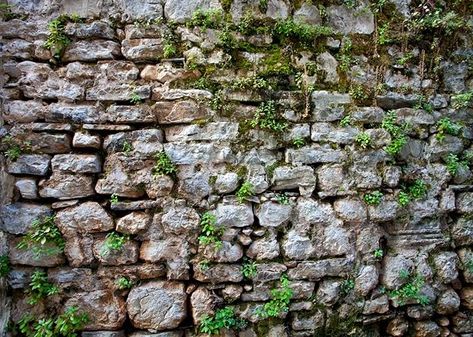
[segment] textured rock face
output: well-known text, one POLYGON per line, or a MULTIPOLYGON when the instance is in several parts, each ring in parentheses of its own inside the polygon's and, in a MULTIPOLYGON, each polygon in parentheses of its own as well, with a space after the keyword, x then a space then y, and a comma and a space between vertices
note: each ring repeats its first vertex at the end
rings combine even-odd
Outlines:
POLYGON ((6 232, 13 234, 25 234, 31 226, 32 222, 43 218, 52 214, 52 210, 48 206, 25 203, 12 203, 14 204, 4 205, 0 208, 0 219, 1 229, 6 232))
POLYGON ((473 333, 473 161, 473 98, 471 1, 353 0, 322 1, 254 0, 10 0, 1 8, 2 100, 0 136, 0 336, 7 321, 17 324, 25 313, 47 322, 73 306, 90 316, 89 324, 70 334, 85 337, 187 337, 205 335, 199 323, 240 323, 231 316, 248 321, 244 329, 228 328, 211 334, 226 337, 385 336, 435 336, 470 337, 473 333), (42 270, 59 292, 30 305, 34 272, 42 270), (59 236, 64 240, 64 251, 37 255, 38 249, 63 248, 59 236), (37 242, 24 249, 17 245, 27 239, 37 242), (289 305, 273 300, 279 296, 288 296, 289 305), (55 220, 39 223, 46 215, 55 220))
POLYGON ((186 316, 186 296, 183 284, 171 282, 150 282, 135 288, 130 293, 127 302, 127 310, 131 321, 134 327, 142 329, 163 330, 176 328, 186 316))

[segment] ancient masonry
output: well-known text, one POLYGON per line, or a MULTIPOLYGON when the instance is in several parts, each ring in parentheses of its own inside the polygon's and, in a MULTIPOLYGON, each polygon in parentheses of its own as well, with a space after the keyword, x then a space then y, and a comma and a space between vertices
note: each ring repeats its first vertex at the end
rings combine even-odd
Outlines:
POLYGON ((75 0, 3 0, 0 7, 2 105, 0 175, 0 335, 34 337, 182 337, 216 335, 229 337, 360 336, 473 337, 473 50, 473 1, 467 0, 75 0))

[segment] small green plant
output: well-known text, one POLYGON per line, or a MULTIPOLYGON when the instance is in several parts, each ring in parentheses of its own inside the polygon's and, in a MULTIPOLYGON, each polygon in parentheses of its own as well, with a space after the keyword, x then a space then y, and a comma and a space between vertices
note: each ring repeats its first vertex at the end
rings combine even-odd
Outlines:
POLYGON ((153 168, 153 175, 156 176, 160 176, 164 175, 175 176, 177 172, 177 168, 176 166, 171 160, 167 154, 163 151, 155 155, 156 163, 154 167, 153 168))
POLYGON ((372 191, 374 192, 366 193, 363 198, 365 202, 369 205, 379 205, 381 202, 383 195, 383 193, 379 191, 372 191))
POLYGON ((290 302, 293 296, 293 292, 289 285, 289 281, 286 275, 282 275, 280 280, 281 286, 280 288, 272 289, 271 294, 272 299, 268 302, 264 304, 262 309, 257 312, 258 316, 265 318, 272 317, 277 317, 281 314, 288 311, 290 302))
POLYGON ((6 277, 10 271, 10 262, 7 254, 0 256, 0 278, 2 277, 6 277))
POLYGON ((352 279, 347 279, 343 280, 340 286, 340 290, 343 295, 345 296, 349 294, 351 290, 353 290, 355 286, 355 281, 352 279))
POLYGON ((446 161, 447 169, 449 173, 453 176, 455 176, 461 167, 468 167, 468 162, 460 160, 458 156, 455 154, 451 153, 447 156, 446 161))
POLYGON ((68 307, 63 314, 56 317, 42 318, 37 320, 30 314, 24 314, 18 323, 18 329, 21 334, 26 337, 77 337, 78 335, 76 332, 84 328, 89 321, 89 317, 86 313, 78 314, 78 307, 68 307))
POLYGON ((110 199, 110 203, 111 205, 115 205, 118 204, 119 201, 118 196, 118 195, 114 193, 114 194, 111 195, 110 199))
POLYGON ((397 115, 393 112, 388 112, 382 122, 382 128, 388 132, 391 136, 391 143, 387 145, 384 149, 387 153, 393 156, 397 155, 400 152, 407 142, 407 138, 406 134, 410 126, 406 123, 400 126, 396 124, 397 115))
POLYGON ((352 98, 357 101, 363 101, 369 98, 368 94, 366 93, 365 89, 362 85, 358 84, 355 84, 351 85, 349 93, 352 98))
POLYGON ((253 261, 249 260, 245 260, 242 266, 242 273, 245 279, 251 279, 257 275, 257 264, 253 261))
POLYGON ((409 204, 412 200, 416 200, 421 199, 425 197, 427 193, 427 186, 423 180, 417 179, 413 183, 403 190, 399 192, 398 199, 398 201, 399 205, 403 206, 403 207, 409 204))
POLYGON ((218 38, 218 45, 222 47, 224 51, 229 52, 230 52, 238 46, 238 43, 232 31, 227 27, 226 27, 219 33, 218 38))
POLYGON ((460 94, 454 95, 452 98, 453 104, 453 108, 455 109, 459 109, 468 108, 471 104, 473 101, 473 90, 468 92, 460 94))
POLYGON ((365 149, 369 147, 371 143, 372 142, 371 137, 368 133, 364 132, 360 133, 356 136, 355 141, 361 148, 365 149))
POLYGON ((133 151, 133 147, 132 143, 131 143, 126 140, 125 140, 122 145, 122 151, 127 157, 133 151))
POLYGON ((61 234, 58 227, 55 224, 55 220, 54 216, 48 216, 35 220, 31 225, 31 227, 18 243, 17 248, 22 249, 31 249, 35 258, 38 258, 45 255, 52 255, 62 253, 65 246, 65 241, 61 234))
POLYGON ((380 248, 376 249, 373 253, 373 257, 378 261, 382 259, 384 255, 384 253, 383 249, 380 248))
POLYGON ((221 237, 224 231, 224 228, 216 225, 217 221, 216 216, 209 212, 205 212, 201 217, 200 226, 201 224, 201 234, 198 239, 200 244, 204 246, 208 245, 213 244, 215 249, 217 250, 221 249, 223 245, 221 237))
POLYGON ((382 45, 389 44, 391 41, 389 34, 389 31, 390 27, 389 23, 386 23, 384 24, 378 28, 378 37, 377 41, 378 45, 382 45))
POLYGON ((408 192, 410 196, 414 199, 420 199, 425 197, 427 193, 427 186, 423 180, 417 179, 413 184, 408 187, 408 192))
POLYGON ((310 45, 317 38, 331 35, 333 32, 331 28, 324 26, 315 25, 307 24, 289 19, 284 19, 276 22, 273 31, 273 36, 277 39, 282 41, 289 40, 301 43, 305 45, 310 45))
POLYGON ((353 58, 352 54, 352 50, 353 46, 352 41, 349 37, 344 37, 342 41, 342 45, 340 49, 340 51, 338 55, 339 65, 340 70, 344 72, 348 72, 350 68, 354 61, 353 58))
POLYGON ((442 142, 445 138, 445 134, 454 135, 458 135, 463 127, 461 125, 450 120, 450 119, 446 117, 441 119, 437 122, 437 130, 436 139, 442 142))
POLYGON ((413 53, 409 52, 405 53, 397 60, 398 65, 405 66, 409 61, 413 59, 414 56, 413 53))
POLYGON ((125 244, 129 239, 129 235, 123 235, 119 233, 115 232, 111 232, 107 234, 105 239, 100 250, 100 255, 105 256, 111 253, 112 252, 116 252, 121 250, 125 244))
POLYGON ((254 187, 250 182, 246 181, 245 181, 240 188, 236 193, 236 196, 239 203, 243 203, 250 197, 254 195, 254 187))
POLYGON ((234 329, 239 330, 244 328, 248 325, 246 321, 236 316, 233 308, 229 306, 216 310, 216 311, 214 316, 209 316, 207 315, 203 317, 199 326, 199 332, 204 334, 215 335, 220 333, 222 329, 234 329))
POLYGON ((289 197, 284 193, 279 193, 276 197, 277 202, 280 204, 285 205, 289 204, 289 197))
POLYGON ((221 28, 223 24, 224 20, 224 14, 222 10, 218 9, 210 9, 206 10, 198 9, 192 15, 191 20, 186 24, 190 27, 201 27, 204 29, 210 28, 215 29, 221 28))
POLYGON ((349 126, 350 124, 351 126, 352 120, 352 119, 350 115, 347 115, 343 117, 340 122, 340 126, 345 127, 349 126))
POLYGON ((473 258, 469 258, 464 264, 464 265, 465 271, 466 269, 469 273, 473 273, 473 258))
POLYGON ((66 34, 65 31, 65 27, 68 22, 79 22, 82 20, 77 16, 61 15, 53 20, 49 22, 48 27, 49 32, 48 37, 45 43, 44 42, 44 47, 50 49, 52 53, 56 58, 60 58, 60 57, 67 46, 72 42, 66 34))
POLYGON ((400 287, 392 291, 388 292, 389 297, 398 301, 402 305, 409 301, 415 301, 423 306, 428 305, 430 302, 427 296, 421 294, 421 289, 425 282, 423 277, 419 275, 413 275, 406 271, 400 271, 400 277, 405 279, 405 283, 400 287))
POLYGON ((232 82, 232 89, 254 89, 258 90, 267 89, 271 89, 271 85, 269 81, 266 79, 257 75, 253 76, 240 78, 232 82))
POLYGON ((199 268, 203 271, 205 272, 206 271, 209 269, 211 264, 209 260, 205 259, 203 260, 201 260, 198 264, 199 268))
POLYGON ((299 137, 297 137, 292 140, 292 144, 297 148, 300 148, 306 145, 306 143, 304 139, 305 138, 299 137))
POLYGON ((29 152, 31 149, 31 144, 28 142, 19 142, 9 135, 7 135, 1 140, 2 145, 5 149, 3 152, 6 158, 7 158, 12 161, 16 161, 21 155, 23 153, 29 152))
POLYGON ((288 126, 288 124, 278 119, 277 112, 276 102, 272 101, 263 102, 258 108, 255 113, 254 118, 250 122, 251 127, 258 127, 262 129, 270 130, 276 132, 281 132, 285 130, 288 126))
POLYGON ((411 199, 408 193, 404 192, 405 191, 400 191, 398 195, 398 201, 399 205, 403 206, 403 207, 409 204, 411 200, 411 199))
POLYGON ((119 277, 115 282, 116 285, 118 289, 122 290, 127 289, 129 289, 133 287, 133 281, 126 277, 119 277))
POLYGON ((136 105, 142 102, 142 99, 140 95, 135 90, 131 93, 130 98, 130 103, 136 105))
POLYGON ((170 58, 176 55, 177 51, 175 44, 172 39, 168 38, 167 37, 164 41, 163 50, 163 57, 166 58, 170 58))
POLYGON ((31 281, 29 285, 29 289, 27 290, 28 296, 28 303, 32 305, 36 304, 43 299, 49 296, 57 294, 59 292, 59 288, 55 285, 49 282, 46 273, 42 271, 35 271, 31 277, 31 281))

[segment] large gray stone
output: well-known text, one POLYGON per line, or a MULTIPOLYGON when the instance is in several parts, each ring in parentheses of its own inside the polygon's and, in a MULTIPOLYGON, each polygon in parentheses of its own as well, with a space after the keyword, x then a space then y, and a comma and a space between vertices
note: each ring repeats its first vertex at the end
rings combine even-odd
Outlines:
POLYGON ((256 216, 259 220, 259 224, 264 227, 277 227, 286 225, 290 221, 292 213, 292 205, 284 205, 269 201, 264 203, 258 208, 256 212, 256 216))
POLYGON ((63 200, 80 198, 84 198, 95 194, 93 186, 94 177, 80 174, 75 174, 77 175, 55 172, 46 180, 42 180, 39 184, 40 189, 39 192, 40 196, 44 198, 54 198, 63 200))
POLYGON ((166 139, 169 142, 177 142, 200 141, 230 141, 235 139, 238 134, 238 123, 228 122, 212 122, 201 126, 197 125, 173 126, 165 129, 166 139))
POLYGON ((9 233, 18 235, 19 234, 25 234, 31 226, 32 222, 47 216, 51 216, 52 210, 48 206, 26 203, 12 203, 0 207, 0 225, 1 229, 9 233))
POLYGON ((51 162, 53 172, 54 171, 66 172, 79 173, 97 173, 101 172, 101 161, 98 155, 76 154, 63 154, 54 156, 51 162))
POLYGON ((166 19, 176 22, 182 23, 191 18, 194 12, 199 9, 203 10, 216 9, 220 9, 222 8, 219 1, 215 0, 196 0, 190 2, 186 0, 170 0, 166 2, 164 8, 164 15, 166 19))
POLYGON ((163 39, 159 38, 146 38, 144 39, 137 39, 123 40, 121 50, 125 58, 129 60, 136 61, 144 61, 155 60, 162 57, 164 52, 163 48, 165 43, 163 39))
POLYGON ((74 236, 77 233, 90 233, 105 232, 114 229, 114 223, 112 217, 96 202, 88 201, 77 206, 64 209, 57 212, 56 217, 56 224, 64 235, 69 238, 74 236))
POLYGON ((79 85, 71 83, 63 79, 46 64, 35 63, 30 61, 25 61, 18 64, 17 67, 23 75, 20 79, 21 87, 25 96, 29 98, 52 99, 59 99, 67 101, 73 101, 81 99, 84 94, 84 89, 79 85))
POLYGON ((134 327, 142 329, 164 330, 177 328, 187 315, 186 305, 187 299, 183 283, 159 281, 153 281, 134 288, 130 291, 127 301, 127 312, 134 327))
POLYGON ((315 261, 311 261, 301 262, 294 268, 289 270, 288 273, 289 278, 297 280, 302 279, 307 279, 313 281, 317 281, 327 276, 335 276, 339 277, 345 275, 352 269, 352 265, 349 260, 341 258, 333 258, 335 259, 330 259, 315 261))
POLYGON ((285 160, 287 163, 298 164, 296 163, 305 164, 332 163, 338 163, 344 161, 346 158, 346 153, 342 150, 338 150, 334 149, 328 145, 320 145, 317 144, 309 146, 305 146, 299 149, 286 149, 285 160))
POLYGON ((131 146, 131 151, 124 153, 127 155, 150 157, 162 151, 163 134, 161 130, 157 129, 145 129, 127 132, 116 133, 112 135, 105 137, 103 144, 104 149, 108 152, 125 152, 125 143, 131 146))
POLYGON ((125 302, 122 297, 116 296, 108 290, 96 290, 98 291, 74 293, 65 303, 64 306, 67 307, 77 306, 80 312, 88 313, 89 321, 83 329, 90 330, 115 330, 121 328, 126 318, 125 302))
POLYGON ((46 107, 41 102, 32 100, 26 101, 14 100, 4 102, 4 110, 2 115, 5 121, 10 123, 15 122, 24 123, 33 122, 44 118, 46 107))
POLYGON ((254 218, 252 209, 251 205, 247 203, 243 204, 239 204, 235 202, 228 201, 218 205, 215 211, 215 215, 217 219, 217 224, 220 225, 230 227, 244 227, 249 226, 253 224, 254 218))
POLYGON ((63 60, 67 62, 78 61, 83 61, 88 62, 92 61, 101 60, 114 59, 121 56, 120 47, 118 43, 112 41, 100 40, 83 40, 81 41, 77 41, 68 46, 63 55, 63 60))
POLYGON ((331 26, 337 33, 348 34, 354 33, 361 34, 371 34, 374 30, 374 17, 369 8, 359 9, 361 8, 349 8, 346 6, 331 6, 326 9, 330 28, 331 26))
POLYGON ((8 173, 15 174, 20 174, 40 176, 44 176, 48 173, 49 165, 51 158, 49 155, 22 155, 15 161, 10 161, 8 164, 8 173))

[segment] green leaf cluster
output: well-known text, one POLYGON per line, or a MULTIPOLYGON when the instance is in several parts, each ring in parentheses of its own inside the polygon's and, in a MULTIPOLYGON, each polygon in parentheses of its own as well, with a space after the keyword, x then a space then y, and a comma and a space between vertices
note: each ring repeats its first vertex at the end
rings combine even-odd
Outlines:
POLYGON ((106 256, 112 252, 120 251, 123 247, 125 243, 129 240, 129 235, 126 235, 115 232, 111 232, 106 235, 106 237, 101 248, 100 253, 102 256, 106 256))
POLYGON ((85 313, 78 313, 78 307, 68 307, 63 314, 56 317, 45 318, 41 318, 37 320, 31 315, 24 315, 18 323, 18 329, 21 334, 26 337, 78 337, 77 331, 81 330, 89 321, 88 315, 85 313))
POLYGON ((155 155, 155 158, 156 162, 154 167, 153 168, 153 175, 156 176, 160 176, 164 175, 175 176, 177 172, 177 168, 176 166, 171 160, 167 154, 163 151, 155 155))
POLYGON ((0 277, 6 277, 8 274, 11 268, 10 266, 10 262, 7 254, 4 255, 0 255, 0 277))
POLYGON ((28 303, 32 305, 36 304, 43 299, 49 296, 57 294, 59 292, 59 288, 55 285, 49 282, 48 278, 46 273, 42 271, 35 271, 31 277, 31 281, 29 285, 29 289, 27 290, 28 298, 28 303))
POLYGON ((423 180, 417 179, 414 183, 410 185, 399 193, 398 198, 398 203, 403 207, 410 203, 412 200, 416 200, 421 199, 425 197, 427 193, 427 186, 423 180))
POLYGON ((198 239, 200 244, 204 246, 208 245, 213 244, 216 250, 221 249, 223 244, 221 238, 223 234, 224 228, 216 225, 216 219, 215 215, 209 212, 205 212, 202 216, 200 221, 201 229, 201 234, 198 239))
POLYGON ((398 288, 389 292, 388 293, 389 297, 395 299, 402 305, 409 301, 415 301, 423 306, 428 305, 430 301, 427 296, 421 294, 421 289, 425 282, 423 277, 420 275, 414 275, 404 272, 400 276, 407 280, 404 284, 398 288))
POLYGON ((407 138, 406 134, 409 128, 409 124, 405 123, 400 126, 395 122, 397 118, 395 113, 391 111, 392 112, 388 112, 382 122, 382 128, 388 132, 391 136, 391 142, 384 149, 387 153, 393 156, 397 155, 402 149, 407 142, 407 138))
POLYGON ((383 195, 383 193, 379 191, 372 191, 374 192, 366 193, 363 198, 365 202, 369 205, 379 205, 381 202, 383 195))
POLYGON ((245 181, 240 188, 236 193, 236 196, 239 203, 243 203, 246 201, 245 200, 254 195, 255 191, 254 192, 254 187, 250 182, 246 181, 245 181))
POLYGON ((258 315, 263 318, 272 317, 277 317, 283 313, 288 311, 290 302, 293 296, 293 291, 289 285, 289 281, 286 275, 282 275, 280 280, 281 286, 280 288, 272 289, 271 294, 272 299, 268 302, 264 304, 262 309, 258 311, 258 315))
POLYGON ((31 227, 18 243, 17 248, 22 249, 31 249, 36 259, 42 257, 40 256, 57 254, 63 252, 65 245, 65 241, 59 229, 55 224, 55 216, 47 216, 33 221, 31 227))
POLYGON ((204 316, 199 326, 199 331, 204 334, 215 335, 220 333, 222 329, 234 329, 239 330, 244 328, 248 325, 246 321, 236 316, 233 308, 228 306, 223 308, 216 311, 214 316, 204 316))
POLYGON ((251 127, 257 127, 268 130, 273 131, 278 133, 284 131, 288 126, 287 122, 281 121, 278 117, 278 115, 275 101, 269 100, 271 101, 264 102, 258 107, 252 120, 249 122, 251 127))
POLYGON ((458 135, 463 127, 461 125, 450 120, 450 119, 446 117, 441 119, 437 122, 437 130, 436 139, 440 141, 444 141, 446 133, 447 134, 452 135, 458 135))

